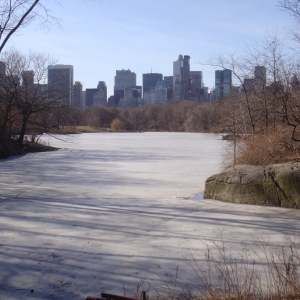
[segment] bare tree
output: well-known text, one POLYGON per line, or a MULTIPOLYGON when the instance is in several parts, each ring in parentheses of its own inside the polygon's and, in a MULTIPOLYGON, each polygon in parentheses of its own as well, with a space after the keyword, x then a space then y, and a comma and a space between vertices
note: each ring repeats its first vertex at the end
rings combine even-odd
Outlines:
POLYGON ((286 10, 290 13, 291 13, 293 17, 298 21, 296 22, 300 22, 300 0, 281 0, 283 1, 279 1, 279 5, 282 9, 286 10))
POLYGON ((160 129, 160 118, 162 107, 162 105, 160 104, 152 104, 152 105, 148 107, 147 111, 147 115, 149 120, 149 127, 154 129, 155 131, 159 131, 160 129))
POLYGON ((52 23, 59 24, 58 19, 52 16, 51 15, 49 9, 42 3, 45 1, 37 0, 1 0, 0 3, 0 54, 11 37, 16 33, 22 28, 28 25, 35 19, 39 19, 41 25, 47 26, 52 23))
POLYGON ((45 84, 49 64, 50 65, 56 62, 52 59, 43 55, 35 53, 31 53, 24 55, 16 50, 2 53, 2 67, 0 79, 0 100, 1 102, 0 111, 3 118, 1 124, 1 138, 10 138, 12 132, 11 127, 14 128, 13 133, 18 135, 18 145, 21 147, 29 125, 31 129, 39 127, 39 117, 42 112, 50 112, 54 110, 58 110, 66 105, 63 100, 63 96, 53 92, 49 86, 45 84), (55 94, 55 97, 49 97, 49 94, 55 94))

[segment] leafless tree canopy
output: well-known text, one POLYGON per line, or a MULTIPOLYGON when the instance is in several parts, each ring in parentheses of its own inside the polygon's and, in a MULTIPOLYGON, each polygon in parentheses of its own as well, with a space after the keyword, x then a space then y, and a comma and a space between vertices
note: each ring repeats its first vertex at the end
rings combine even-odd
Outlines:
POLYGON ((284 0, 279 2, 279 6, 285 10, 286 10, 292 14, 294 18, 298 21, 300 21, 300 1, 298 0, 284 0))
POLYGON ((54 22, 58 24, 58 21, 55 17, 51 16, 49 9, 45 6, 41 0, 1 0, 0 3, 0 52, 1 52, 11 37, 21 29, 31 23, 33 20, 38 18, 40 22, 40 25, 47 26, 54 22))
POLYGON ((59 128, 63 123, 64 116, 68 114, 69 105, 64 100, 64 91, 55 91, 53 87, 46 84, 48 66, 54 64, 54 60, 46 56, 36 53, 30 53, 25 55, 16 50, 2 53, 0 65, 0 139, 5 140, 11 140, 11 138, 17 138, 19 146, 22 147, 25 134, 30 134, 34 135, 45 131, 50 132, 55 128, 59 128))

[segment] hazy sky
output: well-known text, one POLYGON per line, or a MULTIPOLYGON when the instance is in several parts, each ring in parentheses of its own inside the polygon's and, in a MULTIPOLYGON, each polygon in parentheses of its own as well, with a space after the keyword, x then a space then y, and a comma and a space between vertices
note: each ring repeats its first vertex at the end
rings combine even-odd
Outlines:
POLYGON ((51 14, 61 19, 61 28, 53 25, 49 31, 45 28, 38 28, 35 23, 22 30, 19 35, 10 40, 6 48, 14 47, 24 52, 31 50, 51 55, 59 64, 70 64, 74 66, 74 80, 82 82, 84 90, 88 88, 95 88, 99 81, 105 81, 108 88, 108 96, 113 95, 114 78, 116 70, 129 69, 137 74, 137 84, 142 86, 142 74, 153 71, 168 76, 172 75, 173 62, 181 54, 191 56, 191 70, 202 70, 205 84, 209 87, 214 86, 214 69, 199 64, 200 61, 204 61, 223 53, 241 52, 249 45, 262 40, 267 31, 280 31, 284 37, 293 25, 292 17, 278 7, 278 0, 155 0, 60 0, 58 5, 56 1, 44 0, 43 2, 52 10, 51 14))

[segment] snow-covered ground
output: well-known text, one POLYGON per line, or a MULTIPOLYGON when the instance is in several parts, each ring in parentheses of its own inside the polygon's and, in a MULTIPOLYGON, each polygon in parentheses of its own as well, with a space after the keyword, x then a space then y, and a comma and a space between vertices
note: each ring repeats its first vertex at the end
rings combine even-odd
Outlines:
POLYGON ((172 282, 171 274, 179 265, 179 277, 192 273, 185 263, 185 255, 189 250, 195 253, 203 253, 205 246, 202 239, 215 240, 219 231, 223 229, 223 240, 234 247, 243 241, 250 243, 259 236, 266 236, 272 242, 283 241, 285 236, 300 232, 299 210, 232 204, 202 199, 205 179, 221 170, 221 155, 225 142, 221 141, 219 136, 190 133, 99 133, 69 136, 66 142, 51 138, 50 145, 63 148, 55 152, 37 153, 0 160, 0 299, 82 299, 89 294, 99 296, 102 291, 123 294, 124 288, 127 294, 133 296, 133 287, 140 279, 159 278, 167 282, 172 282))

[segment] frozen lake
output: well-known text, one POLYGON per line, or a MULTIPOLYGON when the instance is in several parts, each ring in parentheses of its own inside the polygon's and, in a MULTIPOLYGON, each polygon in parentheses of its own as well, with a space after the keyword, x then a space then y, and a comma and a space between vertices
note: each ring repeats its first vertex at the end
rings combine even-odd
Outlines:
POLYGON ((160 277, 167 281, 173 282, 167 272, 173 273, 179 265, 179 275, 190 274, 183 257, 189 249, 195 253, 204 251, 203 239, 214 240, 221 229, 224 240, 231 245, 237 245, 244 241, 250 244, 259 236, 267 236, 271 242, 283 241, 285 236, 300 232, 299 210, 231 204, 210 200, 203 200, 201 196, 204 190, 205 179, 221 170, 222 149, 225 143, 219 136, 191 133, 98 133, 69 136, 66 141, 44 137, 45 141, 61 149, 55 152, 35 153, 0 161, 0 299, 83 299, 88 294, 100 296, 100 292, 123 293, 124 286, 128 296, 133 294, 133 287, 139 280, 160 277))

